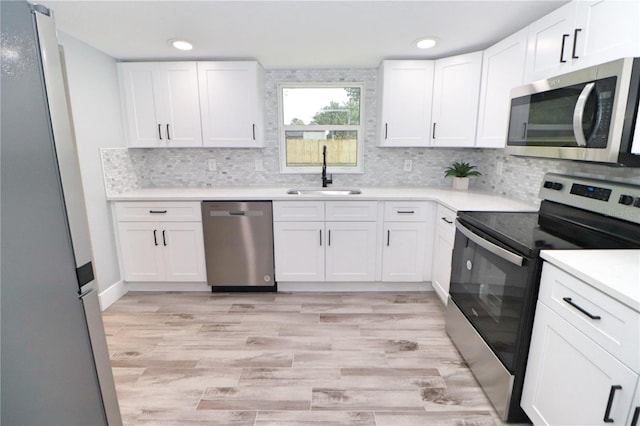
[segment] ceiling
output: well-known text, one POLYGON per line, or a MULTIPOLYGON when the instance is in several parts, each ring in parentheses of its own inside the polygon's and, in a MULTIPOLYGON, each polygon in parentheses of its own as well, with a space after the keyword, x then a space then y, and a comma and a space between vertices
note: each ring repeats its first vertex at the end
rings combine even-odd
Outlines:
POLYGON ((229 60, 234 59, 256 59, 266 68, 310 68, 377 67, 382 59, 433 59, 483 49, 564 4, 567 0, 535 0, 469 1, 447 0, 411 1, 170 1, 80 1, 47 0, 40 2, 53 9, 60 30, 120 60, 201 59, 229 60), (436 47, 423 51, 417 49, 412 43, 426 35, 440 39, 436 47), (189 40, 195 44, 195 49, 189 52, 178 51, 169 45, 168 40, 177 38, 189 40))

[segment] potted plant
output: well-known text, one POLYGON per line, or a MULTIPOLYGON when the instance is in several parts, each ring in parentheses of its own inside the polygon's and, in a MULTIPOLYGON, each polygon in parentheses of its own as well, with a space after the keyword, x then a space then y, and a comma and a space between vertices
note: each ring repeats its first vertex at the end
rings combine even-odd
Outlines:
POLYGON ((478 171, 474 170, 476 166, 471 165, 466 162, 453 162, 445 171, 444 176, 447 177, 453 176, 453 189, 460 190, 467 190, 469 183, 469 176, 478 176, 482 174, 478 171))

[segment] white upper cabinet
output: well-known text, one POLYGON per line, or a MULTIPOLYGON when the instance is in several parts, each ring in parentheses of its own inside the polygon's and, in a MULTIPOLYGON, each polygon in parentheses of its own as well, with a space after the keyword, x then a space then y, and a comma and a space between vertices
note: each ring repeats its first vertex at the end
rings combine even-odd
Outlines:
POLYGON ((428 147, 430 142, 429 131, 431 119, 434 61, 412 60, 384 60, 381 65, 379 71, 379 77, 381 98, 380 102, 379 145, 387 147, 428 147))
POLYGON ((204 147, 224 147, 241 148, 262 147, 264 143, 263 132, 263 112, 262 106, 263 93, 262 68, 256 61, 236 61, 234 62, 198 62, 198 70, 203 140, 204 147))
POLYGON ((529 34, 525 81, 529 82, 554 76, 563 73, 627 56, 638 56, 640 52, 640 25, 638 25, 640 13, 640 3, 636 0, 602 0, 600 1, 574 1, 552 12, 529 26, 529 34))
POLYGON ((141 63, 119 63, 119 70, 123 96, 128 147, 197 147, 202 146, 197 70, 195 62, 145 62, 141 63))
POLYGON ((482 76, 478 117, 478 126, 475 146, 486 148, 505 148, 510 108, 510 90, 523 84, 527 42, 528 29, 525 28, 484 51, 483 59, 482 76))
POLYGON ((475 52, 467 54, 436 60, 435 65, 431 137, 433 147, 474 147, 475 139, 483 52, 475 52))

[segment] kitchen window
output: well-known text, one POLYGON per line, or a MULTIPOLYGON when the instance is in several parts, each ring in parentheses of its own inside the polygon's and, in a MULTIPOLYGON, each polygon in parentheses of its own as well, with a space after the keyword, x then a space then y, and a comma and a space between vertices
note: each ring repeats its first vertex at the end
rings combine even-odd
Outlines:
POLYGON ((327 146, 327 168, 329 173, 362 173, 364 135, 362 94, 364 93, 364 83, 281 83, 278 88, 279 106, 281 169, 282 173, 320 173, 323 159, 323 147, 327 146))

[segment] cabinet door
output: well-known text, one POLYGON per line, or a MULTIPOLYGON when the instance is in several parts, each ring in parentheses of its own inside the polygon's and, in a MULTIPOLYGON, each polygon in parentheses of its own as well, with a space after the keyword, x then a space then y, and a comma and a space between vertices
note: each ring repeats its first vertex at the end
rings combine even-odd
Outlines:
POLYGON ((261 68, 257 62, 246 61, 244 62, 198 62, 198 70, 203 138, 205 147, 259 147, 263 146, 261 109, 259 107, 259 99, 261 91, 261 68))
POLYGON ((152 222, 118 222, 118 233, 122 259, 123 272, 125 281, 163 281, 165 277, 164 272, 162 246, 162 230, 160 224, 152 222))
POLYGON ((158 78, 158 71, 155 63, 122 63, 118 64, 122 94, 127 136, 128 147, 155 147, 162 146, 166 139, 163 135, 162 122, 163 124, 162 98, 161 89, 156 82, 158 78))
POLYGON ((495 148, 505 148, 510 109, 510 90, 523 84, 528 30, 526 29, 516 33, 484 51, 483 59, 482 80, 480 98, 476 147, 495 148))
POLYGON ((525 82, 530 82, 549 77, 568 71, 572 59, 574 27, 577 1, 570 3, 550 13, 529 26, 528 45, 525 78, 525 82))
POLYGON ((198 222, 166 222, 161 224, 161 229, 159 239, 162 245, 163 261, 165 272, 165 281, 175 281, 202 282, 206 281, 206 275, 204 253, 204 246, 202 224, 198 222))
POLYGON ((380 145, 390 147, 421 146, 429 146, 429 132, 431 116, 434 66, 434 61, 384 61, 380 70, 382 100, 381 104, 380 145))
POLYGON ((324 227, 324 222, 274 222, 274 253, 276 281, 324 281, 325 260, 324 253, 326 238, 324 227))
POLYGON ((384 281, 407 282, 421 282, 423 279, 423 268, 425 261, 426 229, 426 224, 423 222, 386 222, 384 229, 384 237, 382 279, 384 281))
POLYGON ((202 147, 202 134, 200 116, 200 106, 198 88, 197 68, 195 62, 164 62, 159 64, 158 80, 163 94, 164 119, 161 123, 162 136, 167 147, 202 147))
POLYGON ((521 405, 534 424, 567 425, 588 425, 605 424, 605 416, 611 419, 613 424, 623 424, 628 415, 637 381, 639 376, 629 369, 542 303, 538 301, 521 405), (612 402, 608 411, 608 401, 612 402))
POLYGON ((433 147, 471 147, 475 146, 475 141, 482 62, 482 51, 438 60, 436 60, 435 67, 431 137, 433 147))
POLYGON ((581 30, 575 33, 576 52, 579 58, 575 59, 575 64, 581 67, 590 66, 624 57, 640 56, 640 2, 636 0, 601 0, 599 1, 583 1, 577 2, 575 29, 581 30))
POLYGON ((434 244, 433 267, 433 277, 432 284, 436 293, 446 306, 448 302, 451 270, 451 264, 453 248, 453 239, 449 231, 437 226, 436 231, 434 244))
POLYGON ((373 281, 375 277, 376 235, 377 222, 326 222, 327 235, 326 258, 326 271, 325 275, 326 281, 373 281))

